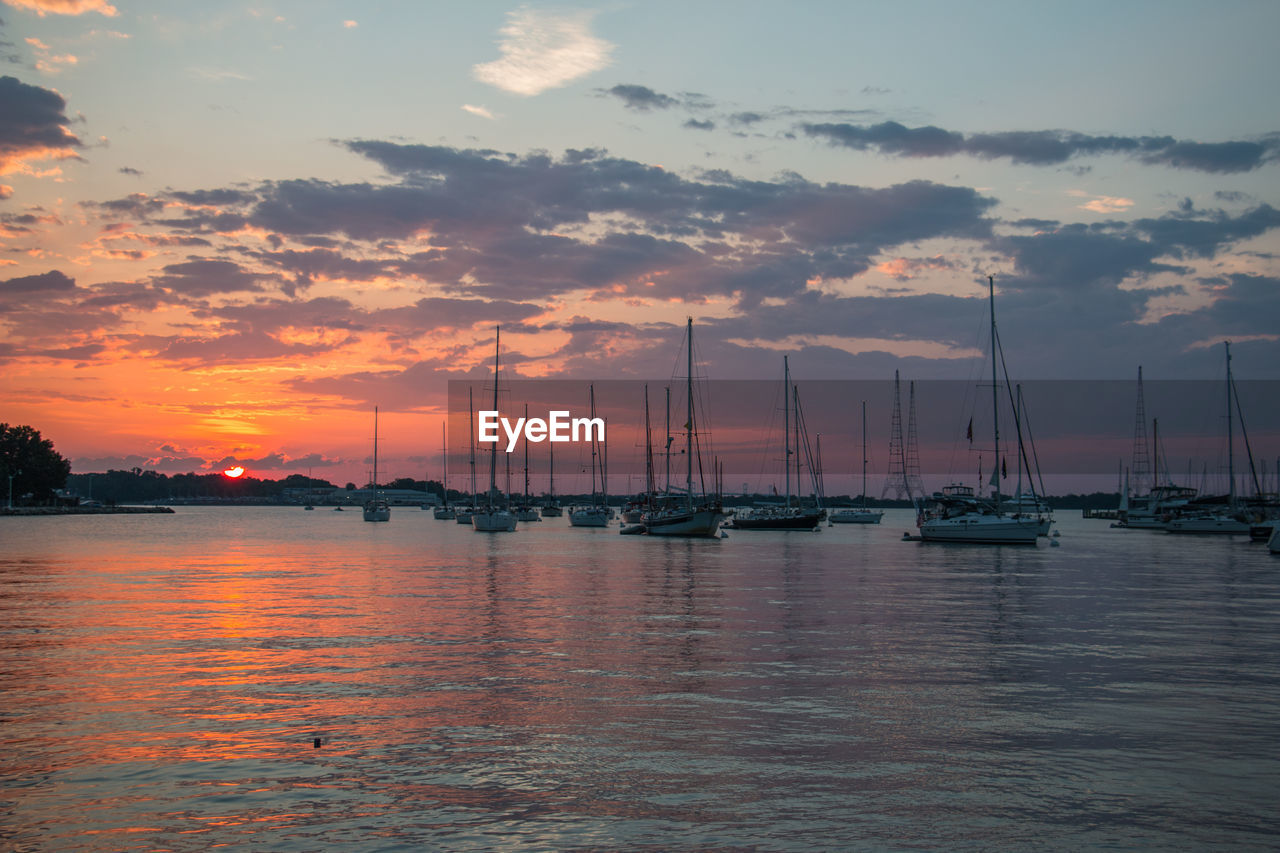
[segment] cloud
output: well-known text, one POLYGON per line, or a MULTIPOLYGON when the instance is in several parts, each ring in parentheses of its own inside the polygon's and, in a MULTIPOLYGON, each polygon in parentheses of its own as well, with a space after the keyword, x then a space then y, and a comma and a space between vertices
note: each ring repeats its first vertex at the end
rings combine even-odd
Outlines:
POLYGON ((344 28, 351 29, 358 28, 359 25, 357 21, 349 19, 343 21, 342 25, 344 28))
POLYGON ((523 7, 508 14, 508 24, 501 29, 500 59, 474 66, 473 73, 478 80, 514 94, 532 96, 564 85, 609 66, 613 44, 592 35, 589 24, 596 13, 589 11, 556 14, 523 7))
POLYGON ((1171 137, 1096 136, 1060 130, 997 132, 966 135, 932 126, 910 128, 890 120, 873 126, 842 123, 806 123, 799 126, 810 137, 826 139, 830 144, 858 150, 874 150, 887 155, 907 157, 943 157, 963 154, 989 160, 1006 159, 1016 164, 1047 166, 1061 164, 1078 157, 1118 154, 1136 157, 1145 163, 1212 173, 1232 173, 1247 172, 1276 161, 1280 156, 1280 135, 1271 134, 1257 141, 1240 141, 1213 143, 1175 140, 1171 137))
POLYGON ((9 5, 19 8, 31 10, 42 17, 47 14, 78 15, 90 12, 95 12, 112 18, 118 14, 118 10, 103 0, 5 0, 9 5))
POLYGON ((624 107, 637 111, 649 111, 655 109, 665 109, 678 105, 680 101, 670 96, 658 93, 644 86, 636 85, 619 84, 606 91, 606 94, 616 97, 623 101, 624 107))
POLYGON ((495 115, 488 109, 482 106, 467 104, 462 105, 463 110, 474 115, 491 120, 495 120, 495 115))
POLYGON ((263 289, 260 281, 269 277, 247 271, 237 264, 224 260, 199 258, 180 263, 166 265, 160 275, 153 276, 151 280, 153 284, 174 293, 189 296, 201 297, 221 293, 231 293, 241 291, 259 291, 263 289))
POLYGON ((0 76, 0 174, 27 170, 29 162, 51 159, 79 158, 75 150, 82 147, 80 140, 68 130, 65 113, 66 101, 55 91, 23 83, 11 76, 0 76))

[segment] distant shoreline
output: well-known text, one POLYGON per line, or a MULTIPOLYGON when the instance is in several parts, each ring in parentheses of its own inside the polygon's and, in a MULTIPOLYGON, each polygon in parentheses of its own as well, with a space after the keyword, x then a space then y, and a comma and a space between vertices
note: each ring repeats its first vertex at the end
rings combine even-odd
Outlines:
POLYGON ((175 511, 170 507, 164 506, 117 506, 113 507, 26 507, 0 508, 0 515, 9 516, 40 516, 73 515, 120 514, 170 514, 175 511))

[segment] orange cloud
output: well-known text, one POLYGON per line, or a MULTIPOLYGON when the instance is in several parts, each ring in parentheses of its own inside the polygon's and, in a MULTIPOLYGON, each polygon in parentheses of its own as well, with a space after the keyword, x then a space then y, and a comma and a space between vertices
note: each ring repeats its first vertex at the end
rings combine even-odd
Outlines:
POLYGON ((5 0, 9 5, 35 12, 38 16, 43 17, 47 14, 78 15, 90 12, 97 12, 105 16, 112 17, 118 15, 118 9, 103 0, 5 0))

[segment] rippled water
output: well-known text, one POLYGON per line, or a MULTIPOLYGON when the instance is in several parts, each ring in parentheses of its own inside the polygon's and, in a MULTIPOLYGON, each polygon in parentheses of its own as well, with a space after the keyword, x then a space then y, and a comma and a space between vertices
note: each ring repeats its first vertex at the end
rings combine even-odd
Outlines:
POLYGON ((17 850, 201 850, 218 844, 272 849, 607 850, 1067 849, 1096 848, 1266 849, 1280 847, 1280 559, 1248 541, 1121 531, 1062 512, 1060 547, 935 546, 898 541, 912 516, 892 511, 880 527, 838 526, 815 533, 736 533, 721 541, 664 540, 569 528, 562 518, 491 536, 405 508, 388 525, 364 524, 357 512, 200 508, 169 515, 0 518, 0 841, 17 850))

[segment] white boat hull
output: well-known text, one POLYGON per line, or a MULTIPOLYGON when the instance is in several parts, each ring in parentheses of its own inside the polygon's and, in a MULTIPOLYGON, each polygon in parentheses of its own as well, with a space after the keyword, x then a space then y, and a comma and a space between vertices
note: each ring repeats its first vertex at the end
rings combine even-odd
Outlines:
POLYGON ((1211 515, 1188 518, 1179 518, 1169 521, 1165 529, 1172 533, 1207 533, 1240 534, 1248 535, 1250 531, 1250 524, 1228 516, 1211 515))
POLYGON ((602 508, 585 508, 587 509, 571 510, 570 515, 570 525, 577 527, 607 527, 609 520, 608 513, 602 508))
POLYGON ((829 519, 832 523, 868 524, 880 524, 884 513, 882 511, 860 510, 842 510, 831 513, 829 519))
POLYGON ((369 522, 386 522, 390 520, 390 509, 388 505, 382 502, 375 504, 366 504, 363 508, 363 520, 369 522))
POLYGON ((967 514, 951 518, 927 520, 919 526, 922 541, 982 544, 1035 544, 1040 534, 1041 520, 1033 518, 1016 518, 1001 516, 967 514))
POLYGON ((709 509, 687 511, 671 510, 645 514, 643 520, 646 534, 662 536, 699 537, 717 537, 721 523, 728 516, 721 511, 709 509))
POLYGON ((472 513, 471 519, 474 530, 481 532, 510 532, 516 529, 517 520, 514 514, 505 510, 495 510, 493 511, 477 511, 472 513))

